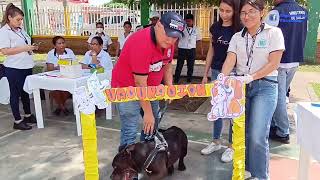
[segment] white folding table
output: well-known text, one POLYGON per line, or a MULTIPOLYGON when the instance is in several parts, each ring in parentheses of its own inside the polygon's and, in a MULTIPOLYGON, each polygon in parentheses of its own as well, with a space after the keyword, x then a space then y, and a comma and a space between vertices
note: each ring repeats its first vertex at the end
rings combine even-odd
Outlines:
POLYGON ((320 143, 319 139, 320 125, 320 107, 312 106, 310 102, 299 102, 297 106, 296 112, 297 116, 297 139, 300 146, 299 169, 298 180, 308 180, 309 176, 309 170, 311 159, 311 157, 320 162, 320 143))
MULTIPOLYGON (((82 77, 72 79, 68 78, 64 78, 60 76, 58 71, 54 71, 41 73, 28 76, 25 81, 24 88, 25 91, 30 94, 32 93, 34 98, 35 110, 37 122, 37 128, 44 128, 42 109, 40 95, 40 89, 49 90, 56 90, 67 91, 73 94, 76 87, 85 86, 87 82, 87 80, 91 75, 89 71, 84 70, 82 77)), ((80 113, 76 105, 74 97, 73 102, 74 113, 76 117, 77 131, 78 136, 82 135, 81 134, 81 130, 80 113)), ((100 80, 111 80, 112 71, 111 70, 97 75, 100 80)), ((112 119, 112 109, 110 104, 106 110, 106 119, 112 119)), ((48 99, 48 97, 45 98, 48 99)))

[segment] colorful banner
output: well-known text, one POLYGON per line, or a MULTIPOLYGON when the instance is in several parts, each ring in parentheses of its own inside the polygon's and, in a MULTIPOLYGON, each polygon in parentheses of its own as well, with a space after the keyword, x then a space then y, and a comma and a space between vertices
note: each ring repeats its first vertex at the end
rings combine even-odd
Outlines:
POLYGON ((185 85, 175 85, 167 86, 161 85, 157 86, 139 87, 133 87, 115 88, 107 89, 105 90, 106 98, 106 102, 125 102, 139 100, 145 100, 150 101, 157 100, 180 99, 185 96, 194 97, 207 97, 211 96, 211 90, 214 84, 189 84, 185 85))

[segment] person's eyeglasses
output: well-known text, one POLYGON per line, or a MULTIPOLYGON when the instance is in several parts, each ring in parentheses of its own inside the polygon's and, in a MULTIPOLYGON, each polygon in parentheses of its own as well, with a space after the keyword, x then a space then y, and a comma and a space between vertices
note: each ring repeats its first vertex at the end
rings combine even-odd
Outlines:
POLYGON ((256 16, 257 12, 260 12, 257 10, 251 10, 248 12, 241 12, 240 14, 240 18, 245 18, 247 16, 250 18, 254 18, 256 16))
POLYGON ((96 43, 90 43, 91 46, 98 46, 100 44, 96 43))

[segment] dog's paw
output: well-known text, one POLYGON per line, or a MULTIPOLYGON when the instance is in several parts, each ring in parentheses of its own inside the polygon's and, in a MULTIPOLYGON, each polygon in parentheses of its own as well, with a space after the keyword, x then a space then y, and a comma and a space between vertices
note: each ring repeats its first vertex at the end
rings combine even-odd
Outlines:
POLYGON ((172 166, 170 167, 168 167, 168 175, 172 175, 174 172, 174 167, 172 166))
POLYGON ((183 171, 187 169, 186 168, 184 164, 179 164, 178 169, 179 171, 183 171))

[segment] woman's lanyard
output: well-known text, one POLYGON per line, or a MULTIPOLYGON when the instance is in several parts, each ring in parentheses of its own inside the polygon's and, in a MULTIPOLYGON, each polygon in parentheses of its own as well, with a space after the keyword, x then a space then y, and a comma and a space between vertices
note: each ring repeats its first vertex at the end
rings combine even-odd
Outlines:
MULTIPOLYGON (((54 48, 54 56, 58 59, 59 59, 59 55, 60 56, 57 52, 56 48, 55 50, 54 48)), ((60 55, 65 55, 68 53, 66 52, 68 51, 64 50, 63 54, 60 55)))
POLYGON ((194 31, 194 29, 195 28, 191 27, 192 28, 186 27, 189 37, 188 36, 189 40, 188 38, 190 44, 191 41, 191 38, 194 31))
POLYGON ((250 73, 250 71, 252 66, 253 60, 253 55, 252 57, 253 53, 254 47, 257 35, 262 32, 263 28, 264 28, 264 24, 262 24, 257 31, 256 34, 252 36, 252 43, 249 50, 249 39, 248 34, 249 34, 247 31, 246 36, 246 45, 247 61, 246 65, 249 69, 248 70, 249 75, 250 73))
POLYGON ((22 31, 19 32, 21 33, 18 33, 12 29, 11 28, 12 31, 22 39, 23 39, 26 44, 27 45, 28 45, 28 41, 26 37, 23 35, 22 31))

